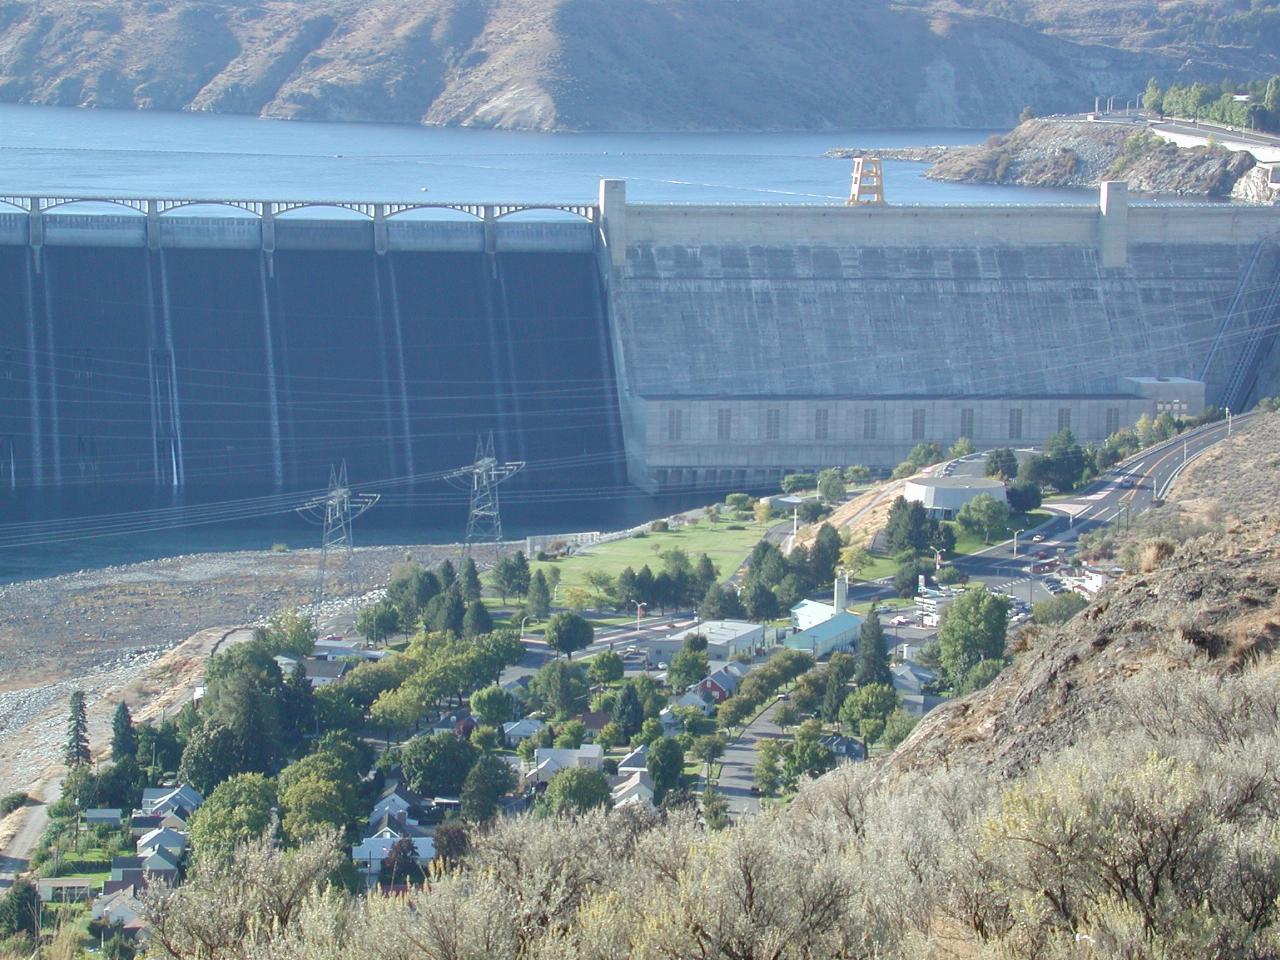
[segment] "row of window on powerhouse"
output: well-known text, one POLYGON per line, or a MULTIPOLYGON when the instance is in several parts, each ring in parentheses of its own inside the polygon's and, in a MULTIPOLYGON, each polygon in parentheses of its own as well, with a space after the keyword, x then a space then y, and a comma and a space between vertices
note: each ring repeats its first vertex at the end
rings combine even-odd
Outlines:
MULTIPOLYGON (((830 408, 818 407, 813 410, 812 427, 812 439, 817 441, 832 440, 830 408)), ((781 408, 765 408, 762 434, 765 441, 781 440, 782 412, 781 408)), ((678 408, 668 409, 666 440, 680 441, 685 439, 686 411, 678 408)), ((716 413, 716 439, 722 441, 734 440, 734 412, 732 408, 719 408, 716 413)), ((1008 410, 1008 440, 1023 440, 1023 408, 1014 407, 1008 410)), ((927 438, 926 409, 915 408, 911 410, 912 426, 911 435, 913 440, 922 441, 927 438)), ((863 411, 862 440, 876 440, 879 428, 877 410, 868 408, 863 411)), ((974 437, 975 413, 974 408, 961 408, 958 436, 974 437)), ((1117 406, 1105 410, 1107 437, 1119 430, 1121 412, 1117 406)), ((1062 407, 1057 410, 1058 430, 1071 429, 1071 408, 1062 407)))

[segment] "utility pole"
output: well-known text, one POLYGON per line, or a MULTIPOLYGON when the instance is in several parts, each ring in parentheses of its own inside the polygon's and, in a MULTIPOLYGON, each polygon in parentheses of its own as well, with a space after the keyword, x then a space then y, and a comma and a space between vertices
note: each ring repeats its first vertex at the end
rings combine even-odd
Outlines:
POLYGON ((346 461, 342 460, 340 468, 331 467, 327 494, 313 498, 295 509, 303 518, 322 525, 321 551, 316 592, 316 602, 323 601, 329 550, 345 546, 348 576, 352 574, 353 541, 352 522, 372 507, 381 496, 375 493, 353 493, 349 486, 346 461))
POLYGON ((495 456, 492 430, 486 438, 478 438, 475 462, 444 475, 446 480, 470 489, 470 508, 465 537, 467 554, 475 543, 499 543, 503 538, 497 487, 525 467, 525 461, 499 463, 495 456))

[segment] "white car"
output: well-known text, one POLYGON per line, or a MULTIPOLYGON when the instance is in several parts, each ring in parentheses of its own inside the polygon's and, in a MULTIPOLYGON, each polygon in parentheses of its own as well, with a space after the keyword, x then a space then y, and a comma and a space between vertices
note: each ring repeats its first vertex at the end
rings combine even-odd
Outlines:
POLYGON ((1043 534, 1038 533, 1033 535, 1032 540, 1037 543, 1043 542, 1044 538, 1043 534))
POLYGON ((903 615, 897 615, 890 620, 890 624, 894 626, 902 626, 912 623, 911 619, 903 615))

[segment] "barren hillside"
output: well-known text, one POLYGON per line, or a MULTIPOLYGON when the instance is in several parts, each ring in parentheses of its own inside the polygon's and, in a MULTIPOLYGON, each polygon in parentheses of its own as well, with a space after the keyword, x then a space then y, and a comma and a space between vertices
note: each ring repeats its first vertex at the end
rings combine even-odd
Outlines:
POLYGON ((1023 775, 1043 758, 1071 745, 1092 726, 1127 726, 1125 691, 1134 678, 1160 676, 1177 685, 1179 676, 1246 671, 1255 658, 1280 646, 1280 518, 1274 511, 1280 495, 1280 414, 1263 414, 1190 468, 1140 539, 1141 572, 1123 576, 1066 626, 1056 629, 1029 628, 1012 641, 1016 660, 988 688, 935 710, 890 760, 891 772, 973 764, 1001 779, 1023 775), (1184 519, 1208 522, 1212 531, 1176 544, 1168 536, 1184 519))
MULTIPOLYGON (((1092 3, 1077 12, 1045 2, 776 0, 435 0, 407 3, 379 0, 6 0, 0 7, 0 100, 107 107, 204 110, 301 119, 363 120, 541 129, 812 129, 878 126, 993 126, 1009 123, 1026 104, 1041 112, 1087 109, 1095 95, 1140 90, 1148 77, 1221 79, 1223 58, 1212 44, 1169 30, 1138 39, 1119 27, 1151 5, 1131 1, 1105 14, 1092 3)), ((1261 74, 1272 69, 1273 54, 1261 38, 1231 47, 1229 58, 1236 73, 1261 74)), ((1219 5, 1211 0, 1181 3, 1201 13, 1219 5)))

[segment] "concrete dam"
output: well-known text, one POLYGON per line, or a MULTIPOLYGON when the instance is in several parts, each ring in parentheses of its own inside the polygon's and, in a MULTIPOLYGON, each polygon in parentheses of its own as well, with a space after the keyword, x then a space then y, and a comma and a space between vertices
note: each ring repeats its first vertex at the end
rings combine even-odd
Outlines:
POLYGON ((579 205, 348 203, 150 200, 98 200, 90 213, 79 199, 0 197, 0 348, 0 481, 5 485, 241 483, 254 488, 317 486, 340 457, 355 465, 353 480, 423 475, 469 462, 477 435, 493 429, 500 457, 528 460, 529 483, 596 486, 623 478, 648 490, 766 486, 785 472, 851 463, 891 467, 918 442, 968 436, 979 446, 1028 445, 1067 425, 1082 440, 1099 441, 1145 412, 1196 412, 1206 403, 1240 407, 1277 388, 1280 267, 1276 210, 1256 206, 1130 204, 1122 184, 1104 184, 1098 204, 1073 206, 695 206, 628 203, 623 181, 602 181, 598 202, 579 205))

